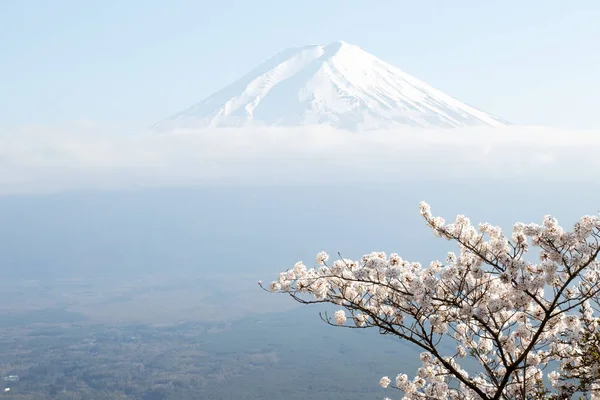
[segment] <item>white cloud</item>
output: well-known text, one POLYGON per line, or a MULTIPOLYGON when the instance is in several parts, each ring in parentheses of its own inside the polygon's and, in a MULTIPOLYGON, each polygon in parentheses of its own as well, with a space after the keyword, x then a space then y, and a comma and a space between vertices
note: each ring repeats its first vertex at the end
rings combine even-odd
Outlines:
POLYGON ((0 193, 6 193, 88 188, 100 189, 119 187, 194 184, 332 183, 365 181, 398 182, 422 179, 462 179, 501 178, 509 180, 584 180, 597 178, 600 165, 597 156, 600 145, 600 135, 595 131, 572 131, 548 128, 520 127, 493 129, 476 128, 432 131, 413 129, 386 131, 353 132, 339 131, 325 127, 230 129, 161 133, 144 132, 138 133, 122 132, 114 128, 101 128, 87 123, 51 129, 38 127, 0 133, 0 193))

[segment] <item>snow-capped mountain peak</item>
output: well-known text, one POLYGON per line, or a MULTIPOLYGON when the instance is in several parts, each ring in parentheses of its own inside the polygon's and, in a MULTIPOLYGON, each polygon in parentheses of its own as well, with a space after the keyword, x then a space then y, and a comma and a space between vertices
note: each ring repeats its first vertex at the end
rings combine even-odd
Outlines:
POLYGON ((342 41, 337 41, 327 45, 316 45, 288 49, 274 56, 236 82, 215 93, 204 100, 156 125, 158 129, 240 126, 248 125, 291 126, 321 124, 352 130, 381 128, 399 125, 418 127, 502 126, 507 123, 491 115, 464 104, 370 54, 361 48, 342 41))

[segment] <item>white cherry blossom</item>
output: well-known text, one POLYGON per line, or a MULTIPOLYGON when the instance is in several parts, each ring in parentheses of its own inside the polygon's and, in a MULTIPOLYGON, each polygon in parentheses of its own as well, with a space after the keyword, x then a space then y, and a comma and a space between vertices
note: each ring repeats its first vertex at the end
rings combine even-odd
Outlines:
POLYGON ((582 217, 570 231, 560 226, 553 216, 545 216, 540 225, 517 222, 508 236, 498 227, 488 223, 473 225, 467 217, 460 215, 451 223, 432 215, 429 204, 422 202, 419 211, 435 235, 456 242, 460 252, 449 252, 444 262, 434 260, 426 267, 417 262, 406 260, 396 253, 371 252, 358 260, 340 259, 328 265, 329 256, 323 251, 316 256, 316 268, 307 268, 301 261, 280 275, 266 290, 288 294, 303 304, 326 302, 342 308, 324 320, 330 324, 360 328, 377 327, 382 333, 394 335, 421 349, 421 366, 412 379, 403 372, 393 381, 387 376, 382 377, 379 385, 400 390, 405 399, 487 399, 568 399, 575 393, 583 393, 590 399, 600 398, 600 325, 598 316, 600 292, 600 263, 596 260, 600 249, 600 217, 587 215, 582 217), (476 361, 481 368, 469 372, 460 364, 469 359, 476 361), (439 344, 449 340, 457 342, 453 351, 439 344))

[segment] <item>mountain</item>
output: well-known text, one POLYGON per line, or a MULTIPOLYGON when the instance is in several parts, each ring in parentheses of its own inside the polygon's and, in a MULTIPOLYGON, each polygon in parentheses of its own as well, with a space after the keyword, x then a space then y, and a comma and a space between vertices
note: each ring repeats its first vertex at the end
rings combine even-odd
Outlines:
POLYGON ((189 108, 155 125, 160 130, 179 128, 243 126, 249 125, 290 126, 321 124, 352 130, 383 128, 399 125, 430 128, 446 128, 470 126, 505 126, 507 122, 463 103, 447 95, 363 50, 359 47, 339 41, 326 45, 317 45, 288 49, 276 55, 237 81, 189 108))

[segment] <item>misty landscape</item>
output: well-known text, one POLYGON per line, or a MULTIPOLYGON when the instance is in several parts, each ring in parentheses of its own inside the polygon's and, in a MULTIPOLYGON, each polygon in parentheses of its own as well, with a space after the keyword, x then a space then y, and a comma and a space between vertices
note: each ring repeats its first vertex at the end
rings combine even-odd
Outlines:
MULTIPOLYGON (((251 23, 237 20, 224 5, 140 4, 91 6, 37 3, 32 15, 21 3, 0 5, 0 36, 21 38, 13 44, 0 42, 0 73, 9 78, 0 93, 0 385, 0 399, 75 400, 273 399, 277 400, 442 399, 600 399, 600 322, 598 245, 600 238, 600 140, 597 115, 599 58, 591 53, 576 74, 548 61, 550 44, 517 46, 523 38, 564 47, 565 54, 581 54, 552 35, 552 24, 569 23, 572 39, 600 36, 594 16, 600 16, 598 5, 563 7, 523 8, 529 19, 483 25, 462 9, 439 5, 323 5, 308 1, 343 23, 331 24, 304 13, 294 18, 278 6, 251 23), (490 43, 471 42, 455 29, 460 20, 473 39, 484 31, 490 43), (572 98, 567 86, 587 87, 585 101, 572 98), (439 26, 442 9, 456 22, 439 26), (563 323, 552 322, 562 305, 566 309, 563 323), (310 34, 297 26, 301 18, 311 22, 310 34), (517 351, 506 345, 511 334, 518 338, 517 351), (515 69, 532 83, 517 85, 515 69), (330 37, 332 33, 356 40, 356 44, 330 37), (422 37, 406 41, 417 25, 422 37), (398 24, 386 7, 404 15, 398 24), (442 45, 428 40, 426 32, 441 39, 442 45), (521 332, 526 329, 540 328, 536 336, 521 332), (584 317, 569 320, 577 308, 584 317)), ((255 8, 239 1, 235 13, 251 14, 270 7, 263 1, 255 8)), ((484 6, 472 15, 509 15, 495 7, 484 6)))
MULTIPOLYGON (((399 252, 411 260, 442 259, 449 246, 433 237, 415 210, 420 198, 438 201, 441 214, 453 215, 467 208, 473 217, 505 224, 514 219, 539 220, 538 197, 549 198, 547 209, 563 211, 556 216, 569 223, 577 217, 568 207, 580 184, 565 185, 563 195, 555 195, 551 186, 516 184, 515 191, 530 194, 529 202, 500 190, 511 182, 415 182, 392 188, 386 186, 338 187, 332 186, 256 187, 252 188, 156 189, 94 193, 69 193, 35 196, 6 196, 0 199, 2 285, 2 369, 5 375, 18 375, 19 382, 4 382, 18 398, 71 398, 94 399, 119 398, 165 399, 169 398, 254 399, 263 398, 318 399, 382 397, 383 389, 368 384, 384 372, 416 369, 419 352, 394 339, 373 332, 330 328, 319 319, 319 313, 332 310, 328 306, 301 308, 288 298, 269 295, 258 288, 257 281, 269 279, 298 260, 312 260, 312 249, 330 249, 355 258, 374 249, 399 252), (479 201, 494 195, 501 208, 479 201)), ((582 198, 579 205, 593 213, 597 199, 582 198)))

